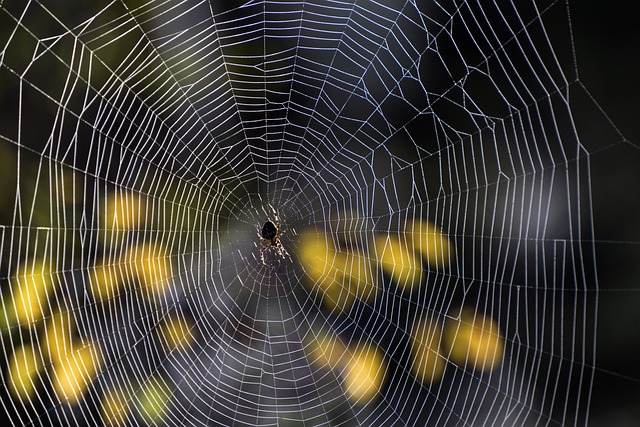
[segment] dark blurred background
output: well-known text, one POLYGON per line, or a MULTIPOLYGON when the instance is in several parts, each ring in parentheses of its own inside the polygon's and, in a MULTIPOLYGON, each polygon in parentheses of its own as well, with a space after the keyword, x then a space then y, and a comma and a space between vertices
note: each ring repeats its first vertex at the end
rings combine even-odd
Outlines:
POLYGON ((574 38, 580 80, 601 108, 601 113, 586 96, 573 105, 585 119, 579 124, 587 138, 597 139, 600 147, 591 154, 592 189, 598 277, 600 287, 597 338, 597 361, 591 405, 591 426, 640 426, 640 142, 640 54, 640 28, 637 24, 637 15, 631 3, 619 0, 609 2, 579 1, 571 3, 574 38), (612 123, 595 119, 599 113, 607 115, 612 123))

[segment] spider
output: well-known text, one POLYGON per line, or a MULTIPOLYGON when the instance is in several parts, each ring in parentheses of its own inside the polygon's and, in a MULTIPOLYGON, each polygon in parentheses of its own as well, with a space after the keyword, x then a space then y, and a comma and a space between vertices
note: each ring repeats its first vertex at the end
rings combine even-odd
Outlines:
POLYGON ((266 265, 264 258, 264 251, 270 248, 274 248, 279 256, 283 258, 290 255, 288 253, 281 243, 281 238, 284 234, 286 230, 281 232, 279 220, 274 208, 270 205, 269 205, 274 214, 274 221, 268 220, 263 226, 260 234, 258 234, 264 245, 260 250, 260 256, 262 264, 266 265))

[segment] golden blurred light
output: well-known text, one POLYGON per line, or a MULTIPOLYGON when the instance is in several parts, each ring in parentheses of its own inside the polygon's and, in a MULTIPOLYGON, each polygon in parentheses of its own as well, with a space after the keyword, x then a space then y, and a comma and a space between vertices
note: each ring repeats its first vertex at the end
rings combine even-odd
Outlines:
POLYGON ((341 376, 343 380, 342 386, 347 397, 353 402, 365 403, 374 398, 381 388, 386 368, 382 354, 373 344, 348 349, 335 332, 320 331, 314 333, 314 337, 310 342, 307 348, 311 361, 323 367, 333 370, 341 376))
POLYGON ((102 420, 106 427, 114 427, 123 426, 126 420, 128 411, 128 400, 124 392, 120 390, 115 389, 110 391, 102 398, 100 411, 102 420))
POLYGON ((440 380, 443 374, 446 364, 445 360, 441 352, 440 347, 442 335, 442 328, 438 321, 425 318, 416 322, 412 328, 411 337, 411 369, 417 379, 426 384, 440 380))
POLYGON ((372 345, 369 346, 356 348, 350 351, 351 356, 346 364, 343 371, 344 383, 343 385, 348 398, 354 402, 358 402, 365 403, 374 398, 381 388, 384 377, 385 369, 384 360, 379 350, 372 345))
POLYGON ((492 318, 475 313, 472 309, 463 308, 459 316, 454 316, 445 323, 443 342, 450 356, 450 360, 461 366, 466 366, 480 370, 490 370, 502 362, 504 343, 499 326, 492 318))
POLYGON ((71 350, 73 345, 72 341, 75 330, 72 319, 69 313, 56 310, 52 316, 44 320, 44 326, 43 337, 41 347, 45 355, 53 362, 63 359, 71 350))
POLYGON ((312 361, 322 366, 328 366, 330 369, 336 367, 347 351, 346 347, 339 338, 336 333, 332 332, 321 331, 314 333, 314 337, 309 343, 308 348, 312 361))
POLYGON ((422 282, 422 261, 413 252, 412 248, 407 245, 404 241, 395 236, 387 235, 376 236, 376 243, 378 258, 384 271, 391 276, 402 291, 409 291, 418 287, 422 282))
POLYGON ((164 340, 169 351, 179 348, 183 348, 188 346, 192 343, 194 338, 192 332, 191 332, 194 325, 193 321, 181 315, 172 315, 166 319, 161 328, 160 334, 164 340))
POLYGON ((103 223, 103 228, 108 231, 137 229, 143 224, 145 213, 145 202, 142 197, 132 192, 121 191, 109 193, 106 200, 106 210, 103 223))
POLYGON ((89 276, 88 287, 95 300, 106 300, 114 298, 117 295, 119 287, 122 283, 119 274, 117 274, 117 268, 115 265, 107 264, 98 264, 90 271, 89 276))
POLYGON ((300 240, 301 246, 297 254, 301 262, 305 267, 306 272, 316 291, 323 295, 323 301, 330 309, 348 310, 356 297, 345 284, 345 267, 349 259, 344 253, 335 251, 330 243, 313 231, 307 231, 302 233, 300 240))
POLYGON ((406 231, 413 233, 413 241, 414 249, 421 254, 421 257, 427 262, 430 267, 438 268, 447 265, 449 261, 450 247, 449 239, 432 223, 424 220, 414 220, 408 227, 406 231))
POLYGON ((377 292, 377 283, 370 259, 364 255, 356 252, 356 253, 346 253, 345 276, 351 294, 355 294, 358 299, 362 301, 371 301, 377 292))
POLYGON ((72 350, 64 357, 54 363, 53 368, 52 380, 55 392, 60 400, 73 404, 77 403, 84 395, 89 385, 99 370, 101 357, 98 347, 95 344, 91 343, 72 350))
POLYGON ((168 285, 172 274, 171 259, 166 250, 160 246, 149 243, 143 243, 132 248, 125 253, 122 261, 132 276, 136 278, 149 297, 163 292, 168 285))
POLYGON ((12 307, 15 321, 22 325, 32 324, 41 320, 48 301, 48 295, 54 286, 53 276, 46 263, 39 261, 34 265, 23 269, 21 273, 15 278, 16 282, 13 288, 13 303, 12 307))
POLYGON ((8 368, 7 382, 9 389, 13 396, 23 400, 33 397, 36 387, 36 382, 43 364, 41 357, 31 345, 25 345, 16 348, 10 357, 8 368))
POLYGON ((171 393, 169 387, 162 377, 151 377, 139 391, 137 395, 137 406, 140 414, 147 424, 153 424, 162 419, 167 409, 168 403, 171 393))

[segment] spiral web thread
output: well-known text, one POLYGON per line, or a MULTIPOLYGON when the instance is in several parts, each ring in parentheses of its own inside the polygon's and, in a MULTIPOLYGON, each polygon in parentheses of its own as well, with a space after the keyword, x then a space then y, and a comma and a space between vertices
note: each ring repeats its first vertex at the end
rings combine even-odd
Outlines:
POLYGON ((580 87, 573 58, 566 3, 542 2, 285 1, 277 2, 122 1, 80 2, 0 2, 0 88, 3 104, 0 142, 3 172, 0 257, 3 303, 2 405, 7 417, 16 425, 324 425, 585 425, 594 364, 596 294, 590 199, 589 151, 581 144, 568 93, 580 87), (446 335, 452 320, 471 327, 480 319, 497 325, 502 346, 490 369, 457 358, 452 343, 435 345, 445 370, 429 380, 416 375, 412 350, 418 319, 427 319, 446 335), (443 241, 432 258, 411 266, 397 259, 384 265, 384 255, 412 244, 417 224, 432 224, 443 241), (260 261, 262 224, 277 217, 287 258, 268 247, 260 261), (350 356, 358 352, 372 367, 370 390, 353 382, 350 356), (321 290, 329 270, 340 289, 358 288, 335 296, 321 290), (322 268, 303 261, 306 252, 326 262, 322 268), (317 352, 322 340, 333 343, 317 352))

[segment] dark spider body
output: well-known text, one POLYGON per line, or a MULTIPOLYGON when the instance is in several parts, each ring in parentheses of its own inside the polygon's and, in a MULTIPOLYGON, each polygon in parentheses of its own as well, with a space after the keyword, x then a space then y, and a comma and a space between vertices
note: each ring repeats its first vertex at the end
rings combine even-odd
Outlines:
POLYGON ((277 236, 278 230, 278 229, 274 223, 270 221, 267 221, 264 225, 262 229, 262 237, 267 240, 271 241, 277 236))
POLYGON ((275 209, 269 204, 274 216, 274 220, 273 221, 269 219, 263 226, 261 230, 257 227, 258 234, 264 246, 260 250, 260 257, 262 264, 265 264, 264 252, 269 249, 273 250, 283 259, 286 255, 290 257, 288 253, 282 245, 280 239, 285 232, 280 230, 280 222, 275 209))

